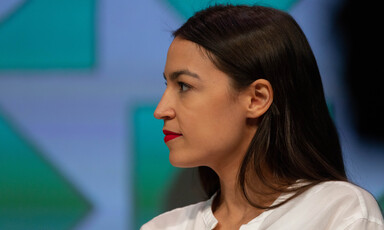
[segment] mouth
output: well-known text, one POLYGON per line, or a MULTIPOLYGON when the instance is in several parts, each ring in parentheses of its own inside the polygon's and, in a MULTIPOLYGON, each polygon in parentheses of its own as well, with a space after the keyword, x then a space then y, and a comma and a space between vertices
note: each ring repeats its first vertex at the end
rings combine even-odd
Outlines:
POLYGON ((182 134, 173 132, 167 130, 163 130, 164 135, 165 133, 164 141, 165 143, 169 141, 178 137, 182 136, 182 134))

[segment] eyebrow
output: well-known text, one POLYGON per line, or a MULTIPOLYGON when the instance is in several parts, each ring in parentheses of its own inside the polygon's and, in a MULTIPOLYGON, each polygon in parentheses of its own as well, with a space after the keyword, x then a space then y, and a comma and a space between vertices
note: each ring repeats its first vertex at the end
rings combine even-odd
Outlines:
MULTIPOLYGON (((171 73, 170 76, 170 80, 173 81, 177 79, 180 75, 187 75, 195 78, 200 79, 200 76, 197 74, 190 71, 186 69, 182 69, 184 70, 179 70, 171 73)), ((163 76, 165 80, 167 80, 165 75, 163 72, 163 76)))

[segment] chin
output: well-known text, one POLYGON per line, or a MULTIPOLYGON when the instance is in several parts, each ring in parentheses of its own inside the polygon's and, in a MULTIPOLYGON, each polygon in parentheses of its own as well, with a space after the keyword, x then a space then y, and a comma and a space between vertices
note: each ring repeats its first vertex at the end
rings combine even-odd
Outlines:
POLYGON ((173 165, 174 167, 183 168, 192 168, 200 166, 196 161, 192 159, 188 159, 188 155, 187 153, 187 157, 183 156, 180 155, 182 154, 176 154, 171 151, 170 150, 169 160, 172 166, 173 165))

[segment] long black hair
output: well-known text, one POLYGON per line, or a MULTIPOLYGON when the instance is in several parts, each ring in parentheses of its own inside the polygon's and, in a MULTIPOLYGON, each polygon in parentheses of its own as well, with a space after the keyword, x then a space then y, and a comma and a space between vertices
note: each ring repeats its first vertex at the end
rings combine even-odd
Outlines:
MULTIPOLYGON (((252 178, 256 177, 266 186, 277 192, 295 192, 292 198, 300 194, 312 186, 324 181, 335 180, 347 180, 341 149, 337 132, 330 115, 327 107, 320 75, 316 61, 310 46, 303 32, 293 18, 287 13, 271 8, 259 6, 231 5, 215 5, 198 12, 172 34, 177 37, 194 42, 200 46, 215 65, 229 76, 235 89, 242 90, 254 81, 261 78, 268 80, 272 86, 274 95, 273 102, 268 110, 260 119, 259 127, 250 144, 238 174, 238 181, 247 200, 256 207, 267 208, 261 205, 247 193, 248 188, 252 188, 252 178), (288 187, 301 179, 308 182, 301 186, 288 187), (265 173, 266 167, 270 173, 268 177, 265 173)), ((220 182, 218 176, 212 169, 205 167, 199 167, 200 175, 203 186, 207 195, 211 196, 220 190, 220 182)))

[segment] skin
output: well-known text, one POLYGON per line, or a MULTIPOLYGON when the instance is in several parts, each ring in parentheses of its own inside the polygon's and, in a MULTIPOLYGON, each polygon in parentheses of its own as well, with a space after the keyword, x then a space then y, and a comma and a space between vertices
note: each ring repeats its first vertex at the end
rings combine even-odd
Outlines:
POLYGON ((237 185, 237 174, 242 160, 251 140, 257 129, 257 119, 266 112, 273 100, 273 93, 272 88, 268 81, 261 79, 255 81, 248 88, 238 92, 231 86, 231 79, 214 65, 206 55, 204 49, 192 42, 176 37, 169 48, 164 73, 164 77, 167 83, 167 87, 154 113, 155 118, 164 120, 164 129, 183 135, 166 142, 170 152, 169 157, 171 164, 177 167, 188 167, 207 166, 211 168, 218 174, 221 184, 221 195, 218 199, 218 205, 214 211, 214 215, 218 219, 219 223, 216 229, 238 229, 242 224, 246 223, 262 212, 254 208, 244 199, 240 190, 237 185))

